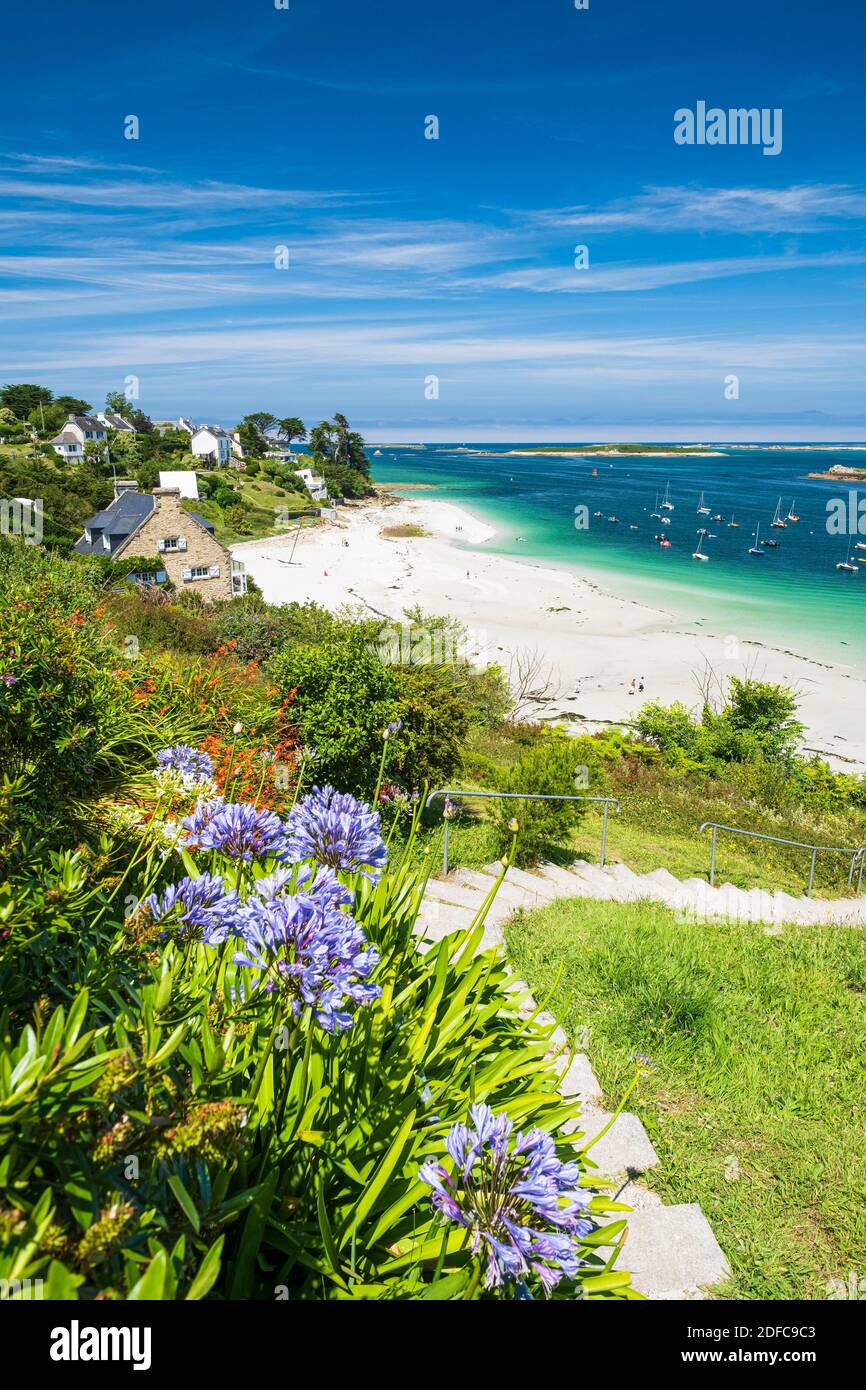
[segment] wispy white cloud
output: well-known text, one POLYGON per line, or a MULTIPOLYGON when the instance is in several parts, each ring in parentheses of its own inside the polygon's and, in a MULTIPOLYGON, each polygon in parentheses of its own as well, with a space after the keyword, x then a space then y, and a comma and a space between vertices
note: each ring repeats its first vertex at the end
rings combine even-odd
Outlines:
POLYGON ((622 293, 650 290, 705 281, 771 273, 787 273, 866 264, 866 254, 828 253, 723 258, 662 263, 594 263, 583 269, 542 266, 503 271, 489 276, 460 282, 465 286, 531 291, 538 293, 622 293))
POLYGON ((526 217, 535 225, 553 228, 583 229, 588 232, 638 230, 666 232, 674 230, 719 231, 741 233, 798 233, 816 231, 866 218, 866 192, 846 184, 807 184, 778 188, 716 188, 701 186, 649 186, 635 197, 618 200, 599 207, 581 205, 527 212, 526 217))

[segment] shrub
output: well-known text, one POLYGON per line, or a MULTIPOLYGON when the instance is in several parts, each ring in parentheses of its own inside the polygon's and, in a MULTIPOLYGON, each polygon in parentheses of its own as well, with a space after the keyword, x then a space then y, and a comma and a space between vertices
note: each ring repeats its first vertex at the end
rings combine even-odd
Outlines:
POLYGON ((316 750, 310 775, 366 795, 375 787, 382 750, 383 732, 389 724, 401 724, 400 734, 389 743, 387 765, 389 779, 410 790, 446 778, 460 765, 460 743, 468 728, 465 710, 455 692, 444 685, 436 667, 395 667, 380 660, 363 627, 350 624, 337 629, 338 634, 329 645, 288 647, 272 661, 270 669, 284 697, 294 690, 293 707, 302 743, 316 750))
POLYGON ((294 692, 293 711, 302 744, 315 750, 311 775, 346 790, 369 793, 375 785, 382 748, 383 729, 401 717, 401 686, 396 674, 358 641, 343 640, 324 647, 304 646, 287 648, 271 662, 270 670, 284 698, 294 692))
MULTIPOLYGON (((510 793, 527 792, 549 795, 579 796, 589 793, 588 776, 591 781, 591 770, 587 766, 585 752, 559 730, 552 730, 533 746, 529 747, 514 764, 499 776, 499 790, 510 793), (579 776, 578 768, 587 768, 587 777, 579 776)), ((579 802, 516 800, 496 801, 494 813, 499 833, 501 852, 507 852, 512 840, 511 821, 516 820, 519 827, 515 857, 519 865, 531 864, 566 847, 583 815, 583 804, 579 802)))

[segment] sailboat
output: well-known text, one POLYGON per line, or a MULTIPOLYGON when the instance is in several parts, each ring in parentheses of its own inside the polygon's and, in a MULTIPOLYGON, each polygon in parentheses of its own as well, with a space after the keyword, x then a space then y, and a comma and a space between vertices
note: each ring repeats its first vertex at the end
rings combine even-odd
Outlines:
POLYGON ((781 519, 781 510, 782 500, 780 496, 778 501, 776 511, 771 526, 777 529, 787 529, 787 522, 781 519))
POLYGON ((836 563, 836 570, 848 573, 860 573, 856 564, 851 563, 850 559, 851 547, 851 543, 849 542, 848 550, 845 562, 836 563))
POLYGON ((708 561, 710 557, 702 551, 704 537, 702 534, 699 540, 697 549, 693 554, 692 558, 704 562, 708 561))
POLYGON ((732 517, 730 522, 728 523, 728 527, 734 529, 739 529, 740 524, 735 519, 735 514, 732 513, 732 517))
POLYGON ((794 512, 795 500, 792 500, 791 507, 787 516, 786 520, 791 523, 796 523, 800 521, 800 516, 794 512))
POLYGON ((671 512, 675 509, 670 497, 670 481, 666 485, 665 493, 661 505, 661 510, 664 511, 671 512))
POLYGON ((705 496, 702 490, 697 510, 697 513, 701 515, 710 515, 711 509, 705 505, 705 496))
POLYGON ((758 522, 755 535, 755 545, 749 549, 748 554, 764 556, 766 552, 761 547, 759 543, 760 524, 758 522))
POLYGON ((658 492, 656 492, 655 497, 655 504, 654 502, 655 509, 653 513, 651 513, 651 519, 660 519, 659 507, 658 492))

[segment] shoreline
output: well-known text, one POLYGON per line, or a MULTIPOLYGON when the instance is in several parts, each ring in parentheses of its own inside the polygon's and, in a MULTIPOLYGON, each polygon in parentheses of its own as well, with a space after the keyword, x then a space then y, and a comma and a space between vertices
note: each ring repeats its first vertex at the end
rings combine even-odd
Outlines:
POLYGON ((801 716, 806 728, 803 745, 841 770, 866 770, 866 729, 858 712, 866 702, 866 683, 836 665, 749 638, 731 646, 731 637, 695 630, 686 617, 632 598, 619 597, 587 573, 484 549, 497 530, 462 506, 415 491, 396 497, 385 490, 373 501, 339 508, 336 520, 300 532, 232 545, 269 602, 315 601, 332 610, 357 605, 382 618, 386 628, 405 623, 405 610, 419 607, 428 614, 456 618, 469 632, 464 654, 479 664, 499 663, 508 671, 528 662, 535 668, 531 687, 537 698, 530 702, 524 717, 567 721, 575 731, 629 723, 647 700, 701 704, 696 677, 708 664, 720 678, 751 671, 756 677, 785 684, 802 692, 801 716), (388 537, 381 532, 398 524, 421 527, 423 535, 388 537), (631 678, 644 679, 643 695, 628 696, 631 678))

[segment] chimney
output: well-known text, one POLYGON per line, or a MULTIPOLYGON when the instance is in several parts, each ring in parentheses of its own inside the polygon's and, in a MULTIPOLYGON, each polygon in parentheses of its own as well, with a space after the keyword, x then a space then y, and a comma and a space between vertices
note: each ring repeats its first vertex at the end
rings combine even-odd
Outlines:
POLYGON ((115 479, 114 484, 114 500, 116 500, 124 493, 138 491, 138 485, 136 480, 124 479, 115 479))

